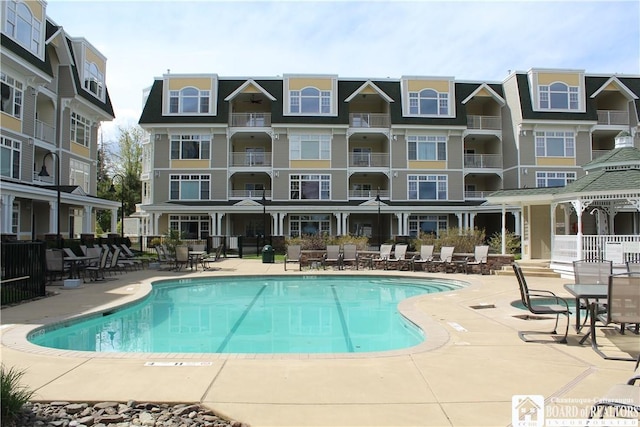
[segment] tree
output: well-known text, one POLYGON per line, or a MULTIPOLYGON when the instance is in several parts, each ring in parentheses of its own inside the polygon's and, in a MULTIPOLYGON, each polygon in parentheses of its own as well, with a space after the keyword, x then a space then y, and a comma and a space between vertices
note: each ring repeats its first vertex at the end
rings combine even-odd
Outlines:
MULTIPOLYGON (((101 135, 100 147, 99 147, 97 155, 97 197, 104 199, 113 199, 113 195, 109 191, 111 184, 111 179, 108 173, 107 164, 107 153, 104 147, 104 142, 101 135)), ((96 216, 97 228, 96 230, 99 235, 105 230, 109 230, 111 222, 111 211, 107 210, 98 210, 96 216)))

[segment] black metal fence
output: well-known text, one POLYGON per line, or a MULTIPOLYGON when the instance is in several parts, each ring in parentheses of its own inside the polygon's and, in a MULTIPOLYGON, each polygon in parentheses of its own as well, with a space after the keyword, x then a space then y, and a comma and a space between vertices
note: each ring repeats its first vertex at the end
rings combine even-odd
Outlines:
POLYGON ((0 284, 1 304, 3 305, 15 303, 37 297, 46 296, 46 260, 45 256, 46 244, 42 242, 16 242, 1 243, 1 275, 0 284))

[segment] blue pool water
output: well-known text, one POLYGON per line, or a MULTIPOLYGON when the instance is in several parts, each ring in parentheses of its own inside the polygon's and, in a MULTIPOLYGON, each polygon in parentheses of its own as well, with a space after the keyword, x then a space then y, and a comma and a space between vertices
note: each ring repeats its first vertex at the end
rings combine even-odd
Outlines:
POLYGON ((131 306, 76 321, 34 331, 28 338, 32 343, 47 347, 70 350, 106 352, 217 353, 334 353, 382 351, 409 347, 424 342, 423 332, 399 314, 397 306, 400 301, 413 296, 461 288, 459 282, 404 278, 382 278, 371 276, 275 276, 270 277, 245 277, 190 279, 156 282, 150 295, 141 302, 131 306))

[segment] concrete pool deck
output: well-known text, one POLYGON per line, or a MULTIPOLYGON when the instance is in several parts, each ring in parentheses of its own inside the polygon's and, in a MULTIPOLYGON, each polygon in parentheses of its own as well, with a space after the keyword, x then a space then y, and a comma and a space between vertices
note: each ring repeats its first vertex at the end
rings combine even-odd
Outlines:
MULTIPOLYGON (((540 395, 544 397, 547 415, 557 417, 566 405, 587 409, 614 384, 626 382, 633 372, 634 363, 602 359, 588 345, 578 345, 583 334, 577 334, 571 324, 568 344, 548 343, 525 343, 518 338, 518 330, 550 330, 554 320, 525 320, 514 316, 528 314, 510 304, 520 298, 515 277, 383 271, 284 271, 282 263, 263 264, 259 261, 228 258, 216 262, 216 271, 178 272, 145 270, 119 274, 108 282, 87 283, 76 289, 49 286, 57 295, 1 310, 2 364, 26 370, 22 383, 36 391, 34 401, 80 401, 199 402, 224 416, 256 426, 505 426, 512 423, 512 395, 540 395), (401 305, 401 310, 426 330, 428 342, 423 345, 399 351, 381 353, 335 354, 256 355, 91 353, 55 350, 31 345, 26 339, 27 332, 40 325, 106 309, 139 299, 148 293, 152 281, 160 279, 234 275, 364 274, 438 277, 468 281, 470 286, 460 290, 417 297, 401 305)), ((606 353, 634 357, 640 352, 640 339, 634 334, 607 333, 608 327, 599 330, 599 342, 606 353)), ((548 289, 568 297, 562 286, 568 279, 527 277, 530 287, 548 289)))

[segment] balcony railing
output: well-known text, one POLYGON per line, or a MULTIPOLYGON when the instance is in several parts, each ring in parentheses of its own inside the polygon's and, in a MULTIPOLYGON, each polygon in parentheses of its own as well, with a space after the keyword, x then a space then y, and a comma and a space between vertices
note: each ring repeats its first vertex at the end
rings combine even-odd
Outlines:
POLYGON ((33 182, 40 183, 44 183, 48 184, 53 185, 55 180, 55 176, 52 174, 48 176, 41 176, 39 175, 39 171, 33 171, 32 183, 33 182))
POLYGON ((487 198, 488 195, 498 190, 492 190, 490 191, 465 191, 464 194, 464 198, 467 199, 479 199, 483 200, 487 198))
POLYGON ((592 160, 593 160, 602 156, 610 152, 612 150, 592 150, 592 160))
POLYGON ((389 167, 389 155, 385 153, 349 153, 349 167, 389 167))
POLYGON ((491 116, 471 115, 467 115, 467 126, 469 129, 490 130, 501 130, 501 116, 491 116))
POLYGON ((605 125, 629 125, 629 112, 622 110, 598 110, 597 112, 598 124, 605 125))
POLYGON ((464 168, 502 168, 502 156, 497 154, 464 154, 464 168))
POLYGON ((35 138, 51 143, 55 143, 55 127, 52 126, 41 121, 36 119, 35 122, 35 138))
POLYGON ((272 164, 272 152, 248 152, 235 152, 230 154, 230 167, 270 167, 272 164))
POLYGON ((390 119, 388 114, 382 113, 351 113, 350 116, 350 126, 356 128, 388 128, 390 125, 390 119))
POLYGON ((266 199, 270 200, 272 196, 271 190, 241 190, 229 190, 229 197, 235 199, 246 199, 261 200, 263 196, 263 192, 266 199))
POLYGON ((231 122, 230 126, 235 127, 271 127, 271 114, 262 112, 256 112, 252 113, 231 113, 231 122))
POLYGON ((388 200, 389 196, 389 190, 382 189, 378 190, 377 189, 373 190, 360 189, 358 190, 349 190, 349 199, 370 199, 374 198, 379 194, 380 198, 388 200))

